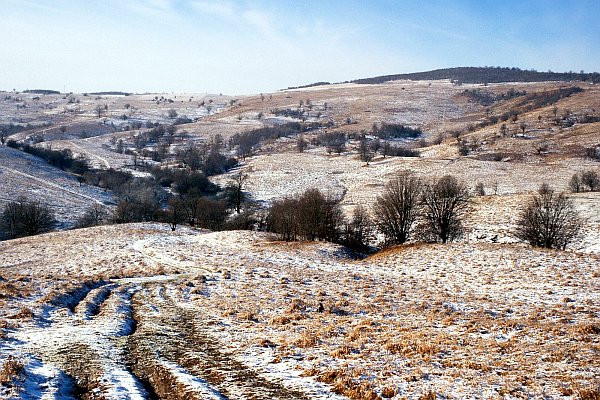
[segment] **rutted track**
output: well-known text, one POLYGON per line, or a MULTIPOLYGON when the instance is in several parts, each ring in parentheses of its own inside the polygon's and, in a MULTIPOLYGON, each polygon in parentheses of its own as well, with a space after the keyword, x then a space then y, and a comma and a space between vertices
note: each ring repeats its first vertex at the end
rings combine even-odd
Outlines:
POLYGON ((309 397, 300 392, 288 389, 278 383, 266 380, 238 361, 204 331, 203 327, 208 321, 203 320, 202 316, 180 305, 164 294, 163 286, 155 284, 146 284, 144 290, 136 292, 134 299, 135 317, 138 329, 130 338, 129 345, 133 371, 151 384, 161 397, 173 399, 199 399, 240 398, 263 399, 305 399, 309 397))
MULTIPOLYGON (((22 353, 29 354, 48 368, 63 372, 66 378, 38 383, 42 387, 58 387, 61 392, 71 394, 57 398, 109 399, 308 399, 308 395, 261 377, 258 373, 240 362, 203 328, 207 321, 192 308, 181 305, 169 294, 186 274, 143 278, 132 278, 94 284, 85 284, 63 299, 56 301, 33 326, 16 331, 14 337, 21 343, 15 346, 22 353)), ((41 389, 42 393, 49 397, 50 391, 41 389)))

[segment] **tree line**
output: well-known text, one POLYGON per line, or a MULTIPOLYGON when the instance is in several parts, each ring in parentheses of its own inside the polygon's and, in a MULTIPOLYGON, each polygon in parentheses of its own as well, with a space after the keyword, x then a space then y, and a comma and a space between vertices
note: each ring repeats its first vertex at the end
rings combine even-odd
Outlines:
POLYGON ((514 82, 533 82, 556 81, 585 81, 597 83, 600 82, 600 73, 569 72, 559 73, 549 71, 545 72, 540 72, 533 70, 523 70, 518 68, 498 67, 458 67, 414 73, 389 75, 355 80, 350 82, 361 84, 379 84, 395 80, 444 80, 448 79, 459 82, 480 84, 489 83, 514 82))

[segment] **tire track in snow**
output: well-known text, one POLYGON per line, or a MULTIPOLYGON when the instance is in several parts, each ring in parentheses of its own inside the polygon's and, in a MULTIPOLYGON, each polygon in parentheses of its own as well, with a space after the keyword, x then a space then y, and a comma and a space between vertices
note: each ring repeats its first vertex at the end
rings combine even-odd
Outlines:
POLYGON ((76 395, 82 398, 121 399, 147 399, 152 397, 141 381, 132 373, 126 362, 127 358, 125 340, 135 329, 135 322, 132 318, 131 296, 140 288, 135 284, 112 284, 90 290, 84 298, 71 304, 60 305, 49 311, 43 324, 39 324, 21 329, 12 336, 19 341, 16 350, 38 358, 50 367, 63 371, 77 382, 76 395))
POLYGON ((238 361, 224 349, 222 345, 207 334, 202 328, 202 316, 187 308, 181 306, 171 299, 160 295, 162 291, 153 284, 147 284, 144 290, 136 292, 133 300, 134 314, 138 328, 130 338, 130 354, 132 358, 133 371, 144 379, 152 382, 161 397, 177 399, 234 398, 270 399, 307 399, 310 398, 300 391, 287 388, 276 382, 270 381, 262 377, 255 371, 238 361), (177 387, 177 393, 170 391, 172 387, 177 387), (206 397, 208 391, 213 397, 206 397))

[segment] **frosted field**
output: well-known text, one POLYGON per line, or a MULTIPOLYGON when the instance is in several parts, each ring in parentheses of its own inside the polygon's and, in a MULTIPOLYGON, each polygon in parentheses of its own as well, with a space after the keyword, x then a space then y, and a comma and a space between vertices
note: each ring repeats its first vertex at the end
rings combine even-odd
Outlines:
POLYGON ((600 293, 600 258, 589 254, 536 250, 516 245, 494 244, 411 245, 380 254, 362 261, 350 261, 341 247, 323 243, 275 243, 267 235, 248 232, 211 233, 183 228, 172 234, 165 225, 140 224, 69 231, 0 243, 0 285, 1 359, 13 356, 25 365, 15 386, 0 386, 3 398, 19 398, 19 393, 37 394, 43 398, 73 399, 75 391, 108 399, 165 397, 172 398, 415 398, 435 393, 446 398, 575 398, 595 387, 599 375, 600 293))

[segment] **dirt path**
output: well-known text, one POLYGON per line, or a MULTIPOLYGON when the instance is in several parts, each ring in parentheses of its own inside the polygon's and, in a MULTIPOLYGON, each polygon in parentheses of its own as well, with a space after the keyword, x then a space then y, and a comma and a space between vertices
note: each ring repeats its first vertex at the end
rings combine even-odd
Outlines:
MULTIPOLYGON (((110 169, 112 167, 111 166, 108 160, 80 146, 76 143, 76 140, 68 140, 67 142, 75 148, 77 149, 87 156, 98 160, 104 165, 106 169, 110 169)), ((88 139, 83 139, 84 140, 88 141, 86 140, 88 139)))
POLYGON ((302 399, 308 398, 304 393, 284 387, 281 383, 267 380, 235 359, 221 344, 209 335, 204 327, 211 323, 200 314, 180 305, 168 295, 168 290, 161 284, 149 283, 144 285, 144 290, 137 291, 134 297, 134 317, 137 324, 136 332, 130 337, 129 345, 132 357, 133 371, 145 381, 152 382, 159 397, 187 399, 194 398, 302 399))
POLYGON ((78 294, 80 301, 65 300, 59 307, 50 308, 30 326, 15 332, 11 351, 28 354, 38 360, 44 370, 54 372, 37 376, 29 385, 28 392, 38 391, 41 398, 68 399, 273 399, 309 399, 304 393, 284 387, 282 383, 268 380, 240 362, 217 340, 209 335, 205 327, 210 322, 188 304, 183 305, 169 294, 186 279, 204 279, 191 275, 175 275, 141 278, 132 278, 103 283, 94 288, 82 286, 78 294))

